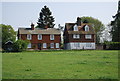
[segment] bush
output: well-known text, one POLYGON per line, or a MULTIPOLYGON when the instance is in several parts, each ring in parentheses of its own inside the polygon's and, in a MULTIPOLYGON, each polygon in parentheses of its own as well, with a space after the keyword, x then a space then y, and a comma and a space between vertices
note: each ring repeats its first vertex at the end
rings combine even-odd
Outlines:
POLYGON ((109 46, 109 49, 114 50, 119 50, 120 48, 120 42, 106 42, 105 45, 109 46))
POLYGON ((13 45, 13 51, 15 52, 19 52, 23 51, 27 49, 27 44, 28 46, 29 42, 25 40, 17 40, 13 45))

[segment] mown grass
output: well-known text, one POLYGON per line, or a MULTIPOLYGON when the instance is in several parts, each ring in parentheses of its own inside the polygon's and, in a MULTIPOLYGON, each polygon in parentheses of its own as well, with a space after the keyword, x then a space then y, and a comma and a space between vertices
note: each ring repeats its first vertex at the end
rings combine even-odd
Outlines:
POLYGON ((116 50, 110 51, 112 50, 96 50, 80 51, 74 50, 72 51, 50 51, 32 52, 28 52, 10 53, 3 53, 2 56, 3 67, 2 70, 3 79, 118 79, 118 51, 116 50))

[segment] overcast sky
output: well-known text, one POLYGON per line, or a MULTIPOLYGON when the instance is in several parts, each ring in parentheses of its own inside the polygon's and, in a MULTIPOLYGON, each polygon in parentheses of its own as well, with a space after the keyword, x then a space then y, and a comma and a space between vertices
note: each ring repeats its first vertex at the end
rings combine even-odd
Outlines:
MULTIPOLYGON (((79 17, 86 16, 91 16, 100 20, 104 24, 106 25, 107 24, 112 20, 113 20, 112 16, 116 14, 118 6, 118 2, 117 1, 111 2, 113 1, 101 2, 93 2, 95 1, 89 2, 4 2, 6 1, 2 2, 2 23, 5 24, 13 26, 14 29, 17 30, 19 26, 20 27, 30 27, 30 23, 32 22, 36 25, 37 25, 36 23, 38 19, 41 8, 43 8, 45 5, 49 7, 52 12, 52 14, 55 19, 55 27, 57 27, 59 23, 60 24, 63 26, 68 22, 76 22, 76 19, 79 15, 79 17)), ((1 2, 0 4, 1 6, 1 2)))

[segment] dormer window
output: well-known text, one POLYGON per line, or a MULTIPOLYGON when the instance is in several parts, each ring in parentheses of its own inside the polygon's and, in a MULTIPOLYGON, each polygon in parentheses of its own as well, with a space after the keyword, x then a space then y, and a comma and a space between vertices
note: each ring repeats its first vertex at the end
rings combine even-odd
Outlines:
POLYGON ((89 31, 89 26, 87 24, 85 27, 85 31, 89 31))
POLYGON ((74 25, 74 31, 78 31, 78 26, 76 25, 74 25))

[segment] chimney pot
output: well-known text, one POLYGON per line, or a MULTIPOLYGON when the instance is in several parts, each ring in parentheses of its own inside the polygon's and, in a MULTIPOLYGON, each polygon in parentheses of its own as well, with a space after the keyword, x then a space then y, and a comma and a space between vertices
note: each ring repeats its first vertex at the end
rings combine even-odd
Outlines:
POLYGON ((77 26, 81 26, 81 18, 77 17, 77 26))

